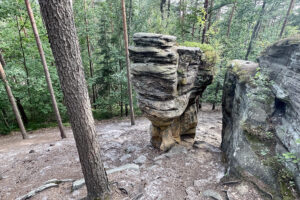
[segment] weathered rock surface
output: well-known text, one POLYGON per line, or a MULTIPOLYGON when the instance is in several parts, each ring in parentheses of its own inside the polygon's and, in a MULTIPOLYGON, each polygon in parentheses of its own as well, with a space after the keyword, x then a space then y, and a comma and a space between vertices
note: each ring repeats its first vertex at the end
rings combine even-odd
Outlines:
POLYGON ((130 47, 131 69, 133 84, 137 93, 139 106, 146 116, 152 123, 150 128, 151 136, 151 141, 154 146, 164 151, 170 149, 176 142, 179 143, 182 135, 188 135, 194 138, 197 124, 197 105, 198 99, 205 89, 211 82, 213 77, 212 75, 211 66, 204 62, 203 53, 199 48, 183 47, 176 46, 176 37, 164 35, 147 33, 135 33, 133 39, 135 46, 130 47))
POLYGON ((234 175, 241 176, 253 182, 270 196, 280 199, 287 197, 296 198, 292 188, 294 183, 299 192, 300 190, 300 173, 299 169, 300 147, 299 143, 300 133, 300 42, 300 38, 290 38, 278 42, 267 49, 259 59, 259 63, 254 63, 246 61, 238 60, 233 61, 226 75, 224 86, 223 103, 223 117, 222 144, 221 146, 227 157, 229 173, 234 175))

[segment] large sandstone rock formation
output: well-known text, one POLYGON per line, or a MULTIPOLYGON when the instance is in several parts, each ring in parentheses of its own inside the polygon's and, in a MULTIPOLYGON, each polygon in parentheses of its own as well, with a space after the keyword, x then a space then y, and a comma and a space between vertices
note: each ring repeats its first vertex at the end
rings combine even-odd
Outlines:
POLYGON ((229 174, 232 174, 246 178, 259 186, 262 190, 267 191, 267 196, 279 199, 295 199, 293 192, 293 183, 300 192, 300 173, 299 169, 300 147, 299 141, 300 135, 300 37, 281 40, 267 49, 259 59, 259 63, 254 63, 246 61, 238 60, 233 61, 231 66, 228 71, 225 80, 223 98, 223 116, 222 149, 225 153, 227 158, 229 174))
POLYGON ((146 33, 135 33, 133 39, 135 46, 130 47, 131 69, 132 79, 137 95, 139 106, 146 116, 152 123, 150 128, 152 144, 162 150, 167 150, 175 144, 180 142, 183 135, 194 137, 197 124, 197 105, 198 99, 205 89, 212 81, 212 75, 211 66, 204 61, 204 54, 199 48, 183 47, 176 46, 176 37, 172 36, 146 33))

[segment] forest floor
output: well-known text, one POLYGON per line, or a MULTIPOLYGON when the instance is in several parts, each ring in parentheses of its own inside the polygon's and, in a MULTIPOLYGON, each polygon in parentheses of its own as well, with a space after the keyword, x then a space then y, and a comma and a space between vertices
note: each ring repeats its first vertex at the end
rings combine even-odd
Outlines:
MULTIPOLYGON (((165 153, 153 148, 150 144, 150 137, 148 131, 150 123, 146 118, 141 117, 136 120, 137 125, 131 127, 128 119, 121 120, 117 119, 101 121, 96 123, 98 137, 102 150, 105 169, 113 169, 130 163, 133 168, 108 174, 114 199, 172 200, 207 200, 211 199, 224 200, 256 200, 263 199, 261 195, 252 184, 241 181, 236 181, 225 183, 221 181, 225 174, 225 166, 222 160, 222 154, 219 148, 221 141, 222 115, 220 109, 212 112, 206 104, 199 113, 199 120, 196 137, 196 144, 187 141, 180 145, 173 147, 169 152, 165 153)), ((20 136, 16 134, 0 137, 0 200, 13 200, 39 187, 49 180, 54 179, 70 179, 77 180, 83 177, 75 144, 71 129, 67 128, 67 139, 60 140, 58 128, 50 128, 31 132, 29 140, 22 140, 20 136)), ((63 182, 57 187, 50 188, 39 193, 30 199, 37 200, 53 200, 82 199, 86 194, 86 186, 72 192, 72 182, 63 182)))

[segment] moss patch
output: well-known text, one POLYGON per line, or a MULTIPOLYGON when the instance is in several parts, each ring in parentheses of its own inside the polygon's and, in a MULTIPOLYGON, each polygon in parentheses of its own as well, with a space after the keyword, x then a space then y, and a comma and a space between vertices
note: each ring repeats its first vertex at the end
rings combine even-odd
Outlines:
POLYGON ((218 53, 214 47, 208 44, 204 44, 195 42, 189 42, 187 41, 181 44, 181 45, 189 47, 197 47, 201 49, 204 52, 205 56, 204 61, 205 59, 206 64, 211 67, 215 66, 217 62, 218 62, 220 58, 218 53))

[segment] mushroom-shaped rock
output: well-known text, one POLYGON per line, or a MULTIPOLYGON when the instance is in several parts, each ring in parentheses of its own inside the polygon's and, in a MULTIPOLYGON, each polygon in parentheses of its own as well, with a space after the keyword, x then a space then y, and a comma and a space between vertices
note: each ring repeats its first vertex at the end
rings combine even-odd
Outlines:
POLYGON ((137 95, 139 106, 148 119, 152 122, 150 129, 151 139, 151 143, 156 147, 164 151, 170 149, 176 142, 179 143, 183 134, 194 138, 197 124, 197 106, 199 98, 205 89, 212 81, 213 77, 211 67, 205 63, 203 53, 199 48, 189 47, 184 47, 176 46, 176 37, 166 35, 147 33, 137 33, 132 37, 135 45, 129 48, 131 63, 131 71, 133 84, 137 95))

